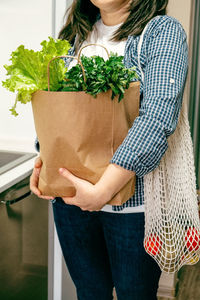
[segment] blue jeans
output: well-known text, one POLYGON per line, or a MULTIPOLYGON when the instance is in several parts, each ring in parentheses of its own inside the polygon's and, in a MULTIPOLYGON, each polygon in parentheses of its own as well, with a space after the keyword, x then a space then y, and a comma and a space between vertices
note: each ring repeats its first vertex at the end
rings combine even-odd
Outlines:
POLYGON ((95 212, 83 211, 77 206, 65 204, 61 198, 56 198, 53 204, 54 218, 58 235, 65 261, 72 279, 76 287, 78 300, 109 300, 113 299, 112 294, 113 287, 115 287, 118 300, 152 300, 157 299, 156 295, 159 279, 161 272, 157 264, 145 251, 143 246, 144 230, 144 213, 128 213, 124 214, 105 212, 101 211, 95 212))

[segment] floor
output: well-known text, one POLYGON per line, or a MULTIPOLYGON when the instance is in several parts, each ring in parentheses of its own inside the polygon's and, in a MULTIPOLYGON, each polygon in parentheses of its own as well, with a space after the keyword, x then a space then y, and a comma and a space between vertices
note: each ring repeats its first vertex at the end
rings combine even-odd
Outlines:
POLYGON ((19 270, 19 271, 14 278, 14 276, 9 278, 1 278, 0 297, 0 299, 5 300, 24 300, 22 299, 31 300, 43 300, 47 299, 47 268, 45 268, 41 269, 40 266, 37 271, 36 273, 36 267, 34 271, 35 272, 31 272, 26 270, 23 271, 19 270))
POLYGON ((179 300, 200 300, 200 260, 196 265, 190 266, 185 266, 179 271, 178 275, 179 281, 176 288, 177 288, 177 294, 176 299, 179 300))
MULTIPOLYGON (((180 300, 200 300, 200 260, 196 265, 192 266, 186 266, 182 267, 178 274, 178 280, 179 278, 176 288, 176 297, 173 299, 180 300)), ((158 297, 158 300, 172 300, 172 298, 158 297)), ((114 294, 114 300, 117 300, 115 293, 114 294)))

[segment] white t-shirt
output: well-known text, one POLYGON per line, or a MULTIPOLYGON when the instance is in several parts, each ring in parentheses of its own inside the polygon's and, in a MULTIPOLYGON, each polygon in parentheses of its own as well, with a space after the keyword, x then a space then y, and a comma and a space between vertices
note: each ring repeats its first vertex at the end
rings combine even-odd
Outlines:
MULTIPOLYGON (((113 41, 109 41, 115 32, 120 26, 122 24, 118 24, 114 26, 108 26, 103 23, 101 19, 96 22, 94 30, 93 30, 89 36, 86 41, 83 42, 82 46, 84 46, 91 43, 102 44, 109 52, 113 52, 118 54, 124 56, 124 55, 126 40, 121 41, 117 42, 113 41)), ((101 47, 93 45, 87 47, 82 50, 82 54, 86 56, 98 55, 106 59, 108 58, 106 51, 101 47)), ((131 213, 144 212, 144 205, 142 205, 134 207, 126 207, 121 211, 113 211, 111 205, 105 205, 101 210, 103 211, 115 213, 131 213)), ((70 63, 69 68, 70 68, 76 64, 76 60, 74 60, 70 63)))

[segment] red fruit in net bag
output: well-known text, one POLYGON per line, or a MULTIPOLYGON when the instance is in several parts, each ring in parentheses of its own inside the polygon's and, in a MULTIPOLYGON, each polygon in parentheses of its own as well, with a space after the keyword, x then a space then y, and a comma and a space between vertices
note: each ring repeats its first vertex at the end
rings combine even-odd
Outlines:
POLYGON ((189 251, 198 250, 200 246, 200 237, 196 229, 191 227, 186 231, 185 240, 186 242, 187 240, 186 247, 187 247, 189 251))
POLYGON ((144 244, 146 251, 150 254, 156 255, 158 253, 161 246, 161 242, 159 238, 155 233, 154 235, 152 235, 146 238, 144 244))

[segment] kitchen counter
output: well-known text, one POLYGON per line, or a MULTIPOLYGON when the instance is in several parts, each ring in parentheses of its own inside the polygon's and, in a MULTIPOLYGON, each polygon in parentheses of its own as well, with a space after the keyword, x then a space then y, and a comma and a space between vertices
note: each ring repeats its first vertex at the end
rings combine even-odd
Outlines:
POLYGON ((1 193, 10 187, 19 182, 30 175, 31 175, 36 157, 33 157, 25 162, 2 174, 1 176, 0 174, 0 193, 1 193))
MULTIPOLYGON (((0 193, 1 193, 15 184, 19 182, 30 175, 31 175, 33 168, 35 160, 37 156, 36 156, 32 158, 31 158, 20 164, 0 175, 0 193)), ((11 138, 0 137, 0 150, 7 151, 14 151, 21 152, 34 153, 38 156, 38 153, 34 147, 34 138, 27 139, 11 138)))

